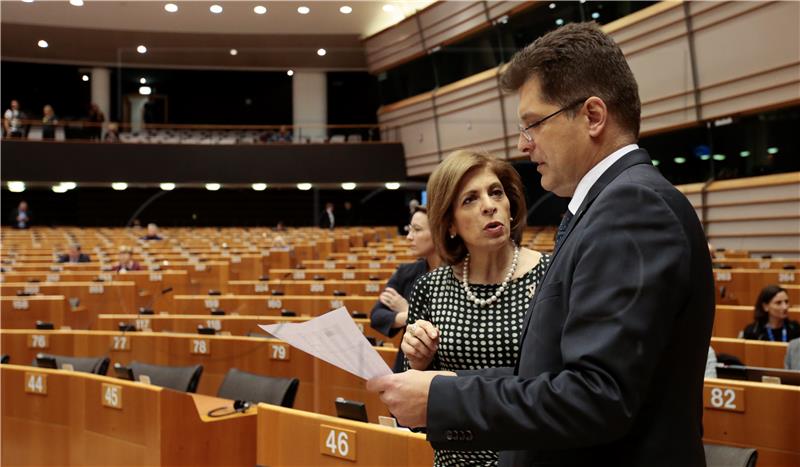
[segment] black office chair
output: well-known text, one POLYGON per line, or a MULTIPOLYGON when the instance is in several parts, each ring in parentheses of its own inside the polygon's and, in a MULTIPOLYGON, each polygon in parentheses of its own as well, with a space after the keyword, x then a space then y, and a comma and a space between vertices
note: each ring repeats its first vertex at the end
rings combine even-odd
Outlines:
POLYGON ((183 367, 178 367, 146 364, 134 361, 128 365, 137 381, 141 375, 145 375, 149 377, 151 384, 189 393, 195 393, 201 376, 203 371, 203 365, 198 365, 183 367))
POLYGON ((2 354, 2 356, 0 359, 0 363, 4 364, 9 363, 10 359, 10 356, 7 354, 2 354))
MULTIPOLYGON (((73 357, 49 354, 39 354, 37 357, 51 358, 55 360, 56 367, 60 369, 65 364, 70 364, 75 371, 102 375, 106 375, 110 361, 109 357, 73 357)), ((38 366, 37 359, 34 359, 32 366, 38 366)))
POLYGON ((704 448, 707 467, 756 467, 758 456, 756 449, 710 444, 704 444, 704 448))
POLYGON ((222 398, 252 402, 260 402, 292 408, 299 384, 299 378, 286 378, 258 375, 231 368, 226 375, 218 391, 217 395, 222 398))

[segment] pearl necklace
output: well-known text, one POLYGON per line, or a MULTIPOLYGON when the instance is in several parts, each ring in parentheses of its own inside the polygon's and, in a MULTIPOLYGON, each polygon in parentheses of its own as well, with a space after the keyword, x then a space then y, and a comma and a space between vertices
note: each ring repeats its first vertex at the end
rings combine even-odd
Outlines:
POLYGON ((468 278, 469 266, 469 262, 470 256, 468 252, 464 260, 462 272, 462 285, 468 298, 477 305, 482 306, 490 305, 497 301, 502 293, 503 293, 516 270, 520 251, 519 246, 512 241, 514 245, 514 252, 512 261, 509 270, 500 286, 498 288, 488 299, 480 299, 474 295, 469 286, 468 278))

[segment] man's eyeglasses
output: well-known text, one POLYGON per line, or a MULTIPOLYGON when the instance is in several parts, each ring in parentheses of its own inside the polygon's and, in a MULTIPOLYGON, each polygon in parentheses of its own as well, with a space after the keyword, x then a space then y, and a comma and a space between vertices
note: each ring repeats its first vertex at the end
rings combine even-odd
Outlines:
POLYGON ((520 123, 519 127, 520 133, 528 142, 533 142, 533 137, 528 131, 536 128, 552 117, 554 117, 562 112, 585 102, 589 98, 583 98, 563 107, 556 111, 536 121, 525 127, 524 128, 520 123))

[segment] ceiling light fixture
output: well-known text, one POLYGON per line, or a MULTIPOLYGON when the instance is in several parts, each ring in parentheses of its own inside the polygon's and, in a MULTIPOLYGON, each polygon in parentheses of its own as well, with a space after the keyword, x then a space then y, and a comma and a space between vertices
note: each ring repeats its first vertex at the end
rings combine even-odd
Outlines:
POLYGON ((7 183, 7 188, 12 192, 17 193, 25 191, 26 187, 24 182, 20 181, 10 181, 8 182, 7 183))
POLYGON ((310 8, 306 6, 301 6, 297 8, 297 12, 302 15, 305 15, 310 13, 310 8))
POLYGON ((91 79, 90 78, 87 74, 83 74, 81 78, 83 80, 81 81, 87 82, 91 79))
POLYGON ((164 183, 160 183, 159 187, 160 185, 161 190, 168 191, 174 190, 176 188, 176 184, 171 182, 166 182, 164 183))
POLYGON ((25 3, 32 3, 35 1, 33 0, 21 0, 25 3))
POLYGON ((51 188, 53 192, 58 193, 65 193, 69 190, 67 188, 60 184, 56 185, 53 185, 51 188))
POLYGON ((750 156, 751 154, 752 153, 748 150, 744 150, 739 153, 740 157, 745 158, 750 156))
POLYGON ((143 45, 139 45, 136 49, 138 53, 143 54, 145 54, 147 51, 147 47, 143 45))
POLYGON ((317 55, 321 57, 326 55, 327 53, 326 49, 322 48, 321 48, 317 50, 317 55))
POLYGON ((287 71, 287 75, 291 77, 292 76, 294 75, 294 71, 290 69, 290 70, 287 71))
POLYGON ((152 91, 151 87, 147 86, 140 86, 139 89, 139 94, 145 96, 149 95, 153 92, 152 91))
POLYGON ((205 183, 205 188, 210 191, 217 191, 221 188, 221 184, 217 183, 207 183, 206 185, 205 183))
POLYGON ((124 182, 115 182, 111 184, 112 189, 116 190, 117 191, 122 191, 127 189, 128 188, 128 184, 124 182))
POLYGON ((255 7, 254 8, 254 13, 261 15, 266 14, 267 12, 267 8, 263 6, 259 5, 255 7))
POLYGON ((223 9, 223 7, 217 4, 216 4, 209 6, 209 11, 214 14, 218 14, 222 13, 223 9))
POLYGON ((147 83, 147 82, 146 78, 142 77, 139 79, 139 83, 143 85, 147 83))
POLYGON ((39 40, 37 44, 40 48, 47 48, 49 45, 47 41, 43 40, 39 40))
POLYGON ((348 6, 349 5, 344 5, 339 8, 340 13, 345 14, 350 14, 352 11, 352 7, 348 6))
POLYGON ((64 181, 66 182, 61 182, 61 185, 65 187, 67 190, 71 190, 77 188, 77 183, 72 181, 64 181))
POLYGON ((251 186, 253 190, 258 191, 263 191, 267 189, 268 185, 265 183, 253 183, 251 186))
POLYGON ((347 191, 354 190, 357 186, 357 184, 352 182, 346 182, 341 184, 342 189, 347 190, 347 191))
POLYGON ((70 5, 78 7, 80 7, 84 5, 84 1, 82 0, 69 0, 70 5))
POLYGON ((396 182, 387 182, 386 184, 385 182, 385 187, 389 190, 396 190, 400 188, 400 183, 396 182))
POLYGON ((726 160, 726 156, 723 154, 715 154, 714 153, 713 158, 715 161, 722 161, 726 160))
POLYGON ((682 157, 678 156, 680 157, 676 157, 672 160, 677 164, 682 164, 686 162, 686 158, 682 157))
POLYGON ((306 191, 311 189, 313 185, 310 183, 298 183, 297 186, 298 189, 304 191, 306 191))
POLYGON ((173 13, 178 11, 178 7, 176 4, 172 3, 166 3, 164 7, 165 10, 170 13, 173 13))
POLYGON ((235 56, 238 54, 238 50, 234 48, 232 49, 230 49, 230 55, 235 56))
POLYGON ((652 165, 657 167, 658 165, 659 167, 660 161, 656 159, 655 159, 652 160, 652 165))

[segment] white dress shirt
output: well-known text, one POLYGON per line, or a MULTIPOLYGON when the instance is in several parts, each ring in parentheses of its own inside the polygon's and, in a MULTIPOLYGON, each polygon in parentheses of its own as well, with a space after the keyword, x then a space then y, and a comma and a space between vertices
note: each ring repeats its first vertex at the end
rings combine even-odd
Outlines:
POLYGON ((569 212, 574 215, 581 205, 592 187, 606 170, 612 166, 617 161, 630 152, 639 148, 638 144, 629 144, 615 151, 597 164, 589 171, 583 177, 578 184, 571 200, 568 205, 569 212))

